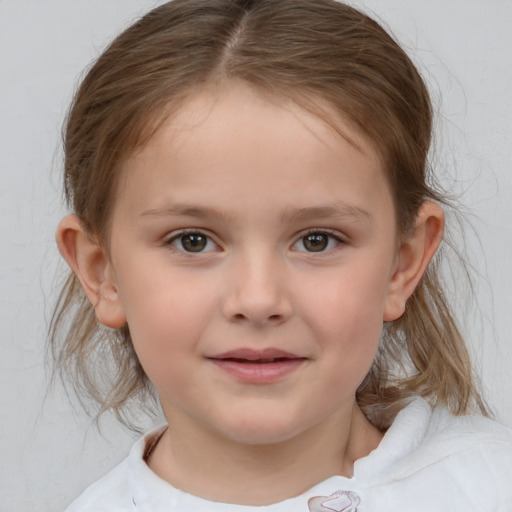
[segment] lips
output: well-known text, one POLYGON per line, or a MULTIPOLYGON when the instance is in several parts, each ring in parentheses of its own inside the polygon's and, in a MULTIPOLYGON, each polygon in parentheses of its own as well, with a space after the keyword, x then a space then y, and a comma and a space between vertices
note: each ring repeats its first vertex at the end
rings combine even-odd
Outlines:
POLYGON ((207 358, 221 370, 229 375, 233 376, 242 381, 256 383, 268 383, 282 379, 301 367, 307 360, 307 358, 288 352, 272 348, 258 350, 243 348, 215 355, 207 358))

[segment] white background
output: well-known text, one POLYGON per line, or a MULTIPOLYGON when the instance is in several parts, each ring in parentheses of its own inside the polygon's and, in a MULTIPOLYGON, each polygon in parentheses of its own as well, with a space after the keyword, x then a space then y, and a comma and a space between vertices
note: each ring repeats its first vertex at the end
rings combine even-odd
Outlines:
MULTIPOLYGON (((124 456, 133 438, 110 418, 102 420, 102 436, 79 409, 73 409, 60 387, 48 394, 44 350, 48 319, 59 279, 63 272, 53 240, 54 229, 64 212, 60 189, 61 157, 59 147, 60 127, 76 81, 82 70, 120 29, 159 2, 139 0, 0 0, 0 172, 0 228, 1 232, 0 275, 1 296, 0 325, 0 512, 58 512, 89 483, 97 478, 124 456)), ((432 90, 440 124, 435 158, 447 184, 467 207, 474 230, 467 233, 467 260, 476 267, 477 308, 473 308, 463 319, 487 397, 502 422, 512 426, 512 345, 510 335, 512 269, 512 0, 359 0, 353 4, 374 11, 394 33, 421 68, 432 90)), ((466 290, 459 288, 456 297, 458 307, 466 303, 466 290)))

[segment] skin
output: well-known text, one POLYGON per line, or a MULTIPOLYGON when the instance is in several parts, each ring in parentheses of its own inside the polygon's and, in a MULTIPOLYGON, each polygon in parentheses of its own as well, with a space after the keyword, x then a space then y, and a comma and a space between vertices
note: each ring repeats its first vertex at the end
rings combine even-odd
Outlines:
POLYGON ((156 133, 149 143, 125 162, 113 212, 109 251, 95 244, 85 233, 75 215, 62 220, 57 235, 60 250, 81 281, 101 323, 114 328, 128 323, 138 358, 157 390, 169 426, 147 463, 161 477, 184 491, 218 501, 259 506, 292 497, 333 474, 352 475, 354 461, 376 448, 383 435, 367 421, 355 401, 355 392, 372 364, 379 342, 383 322, 397 320, 438 245, 443 231, 443 213, 438 206, 426 202, 419 211, 415 230, 406 240, 397 231, 392 195, 374 147, 340 118, 344 139, 319 119, 284 100, 266 96, 238 83, 198 93, 156 133), (217 363, 220 354, 239 349, 285 351, 298 361, 289 372, 266 381, 234 375, 217 363), (191 240, 199 241, 200 252, 188 252, 191 240), (311 251, 311 236, 316 237, 318 251, 311 251))

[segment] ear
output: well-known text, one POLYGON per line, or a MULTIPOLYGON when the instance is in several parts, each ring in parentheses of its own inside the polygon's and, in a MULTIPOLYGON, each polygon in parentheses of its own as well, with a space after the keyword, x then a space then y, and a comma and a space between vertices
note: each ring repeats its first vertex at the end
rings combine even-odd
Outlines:
POLYGON ((406 301, 414 291, 441 242, 444 230, 444 213, 440 206, 430 201, 425 201, 419 209, 412 233, 402 241, 398 251, 395 268, 389 284, 384 310, 383 321, 392 321, 401 317, 405 310, 406 301))
POLYGON ((118 328, 126 324, 126 318, 116 285, 113 269, 105 250, 87 233, 78 217, 74 215, 68 215, 59 224, 56 235, 57 244, 61 254, 79 280, 89 300, 94 307, 98 321, 107 327, 118 328))

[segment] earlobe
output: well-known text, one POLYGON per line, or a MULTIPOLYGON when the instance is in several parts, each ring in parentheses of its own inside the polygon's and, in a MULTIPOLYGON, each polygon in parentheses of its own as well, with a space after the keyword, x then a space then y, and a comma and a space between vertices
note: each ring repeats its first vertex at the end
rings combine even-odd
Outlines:
POLYGON ((107 327, 118 328, 126 324, 126 319, 113 274, 113 268, 105 251, 85 230, 79 218, 75 215, 68 215, 59 224, 56 235, 57 244, 61 254, 79 280, 89 300, 94 307, 98 321, 107 327))
POLYGON ((407 299, 411 296, 437 250, 442 239, 444 230, 444 214, 442 208, 437 204, 426 200, 419 209, 412 234, 403 240, 398 251, 396 265, 389 284, 383 316, 383 321, 395 321, 403 315, 407 299))

